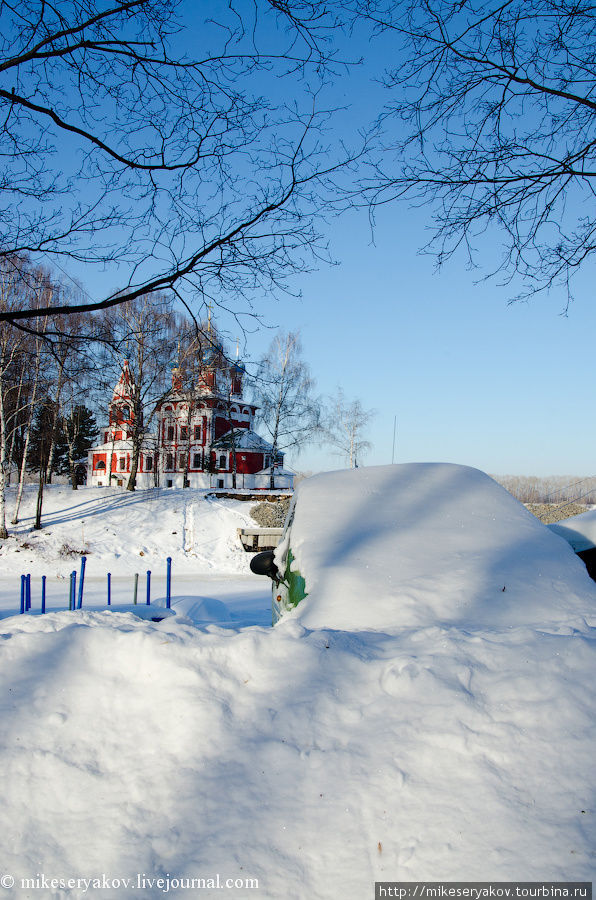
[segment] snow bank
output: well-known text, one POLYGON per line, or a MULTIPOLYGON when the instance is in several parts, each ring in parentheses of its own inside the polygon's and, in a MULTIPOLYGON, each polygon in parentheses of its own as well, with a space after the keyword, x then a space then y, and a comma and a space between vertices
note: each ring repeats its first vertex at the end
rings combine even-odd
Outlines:
POLYGON ((576 552, 581 552, 596 547, 596 509, 592 509, 584 513, 569 518, 563 521, 549 525, 550 530, 566 540, 576 552))
MULTIPOLYGON (((78 612, 3 620, 0 677, 11 688, 0 693, 0 756, 4 773, 0 811, 3 871, 18 879, 36 876, 137 878, 137 872, 152 877, 253 877, 260 889, 236 895, 299 900, 359 900, 372 895, 374 880, 591 880, 594 874, 593 829, 595 632, 591 630, 514 628, 468 632, 451 625, 408 629, 399 634, 306 630, 291 618, 276 627, 225 631, 213 626, 200 630, 171 618, 156 624, 125 614, 78 612)), ((122 886, 107 895, 119 900, 164 896, 161 891, 122 886)), ((51 897, 84 897, 83 891, 64 892, 51 897)), ((195 896, 191 891, 172 890, 171 897, 195 896)), ((199 891, 196 896, 217 897, 225 892, 199 891)), ((16 889, 12 896, 31 897, 33 893, 16 889)))
MULTIPOLYGON (((176 492, 146 498, 82 491, 76 496, 50 492, 45 553, 23 547, 27 530, 3 545, 0 587, 6 613, 13 609, 23 558, 38 572, 73 568, 56 554, 64 540, 84 539, 92 548, 88 564, 90 602, 104 594, 93 582, 93 568, 123 566, 113 588, 120 601, 131 591, 129 572, 139 548, 156 557, 174 556, 173 615, 157 623, 119 609, 12 616, 0 620, 0 767, 1 872, 16 879, 10 895, 20 898, 154 900, 165 895, 155 878, 257 879, 258 889, 232 890, 231 896, 299 900, 361 900, 374 894, 374 880, 593 880, 595 876, 594 825, 596 631, 581 614, 593 608, 595 589, 570 549, 479 473, 456 467, 418 467, 418 486, 394 473, 359 470, 367 487, 358 502, 345 472, 332 476, 334 503, 320 510, 306 481, 306 509, 327 517, 333 504, 342 512, 344 529, 317 549, 297 514, 301 561, 314 580, 305 605, 273 628, 253 624, 270 620, 268 581, 241 573, 247 555, 231 549, 240 510, 176 492), (20 884, 41 874, 47 878, 119 879, 117 889, 33 890, 20 884), (354 585, 339 562, 353 566, 354 585), (317 618, 332 627, 303 626, 317 618)), ((226 891, 173 889, 166 897, 227 897, 226 891)))
POLYGON ((488 475, 468 467, 431 463, 377 467, 323 474, 303 481, 298 488, 290 541, 296 569, 305 577, 308 596, 292 614, 307 628, 386 629, 454 624, 464 627, 575 623, 583 617, 596 615, 596 587, 573 552, 488 475))
MULTIPOLYGON (((172 556, 177 572, 201 572, 249 574, 248 556, 239 545, 236 528, 255 525, 249 513, 250 503, 206 496, 194 490, 151 489, 129 492, 115 488, 82 488, 75 492, 70 487, 47 486, 44 496, 43 530, 32 531, 35 511, 36 487, 26 486, 19 525, 9 527, 11 538, 0 544, 0 560, 4 574, 20 574, 29 571, 54 577, 67 575, 79 565, 81 552, 88 555, 87 572, 92 577, 109 571, 120 576, 149 569, 156 572, 164 568, 166 556, 172 556)), ((8 491, 8 510, 12 507, 14 488, 8 491)))

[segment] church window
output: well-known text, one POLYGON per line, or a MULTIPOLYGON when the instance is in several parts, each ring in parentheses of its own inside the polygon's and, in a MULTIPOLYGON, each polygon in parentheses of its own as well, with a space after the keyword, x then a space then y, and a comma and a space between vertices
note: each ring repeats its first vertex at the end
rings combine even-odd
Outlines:
POLYGON ((152 471, 153 467, 153 460, 151 456, 146 456, 145 459, 145 467, 146 471, 152 471))
POLYGON ((173 441, 174 439, 174 427, 172 426, 168 426, 167 431, 167 440, 169 441, 173 441))
POLYGON ((180 455, 179 453, 179 468, 184 470, 186 461, 185 458, 185 454, 181 453, 180 455))
POLYGON ((200 469, 201 467, 201 454, 199 453, 194 453, 193 456, 193 468, 196 469, 200 469))
POLYGON ((220 457, 219 467, 221 468, 225 468, 226 466, 226 456, 223 454, 221 454, 220 457))
POLYGON ((103 460, 99 460, 96 465, 96 469, 99 470, 105 471, 106 467, 106 465, 104 461, 103 460))
POLYGON ((173 455, 169 452, 166 457, 166 468, 171 470, 173 467, 173 455))
POLYGON ((188 440, 188 426, 182 425, 180 431, 181 440, 184 441, 188 440))
POLYGON ((121 471, 125 471, 126 467, 126 458, 122 456, 119 460, 119 470, 121 471))
POLYGON ((121 408, 121 415, 122 419, 128 419, 130 415, 130 410, 128 405, 123 405, 121 408))
POLYGON ((194 440, 198 442, 201 438, 201 425, 194 425, 194 440))

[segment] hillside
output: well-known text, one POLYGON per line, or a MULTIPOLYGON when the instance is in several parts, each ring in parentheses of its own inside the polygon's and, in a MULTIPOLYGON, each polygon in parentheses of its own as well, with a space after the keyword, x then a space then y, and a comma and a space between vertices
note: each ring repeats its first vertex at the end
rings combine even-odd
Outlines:
MULTIPOLYGON (((68 602, 70 572, 79 572, 82 552, 87 556, 84 596, 84 608, 102 608, 107 602, 107 572, 112 574, 112 604, 132 603, 135 573, 139 573, 138 600, 144 603, 146 595, 146 572, 151 570, 151 595, 156 603, 165 597, 166 557, 172 557, 174 607, 188 615, 205 593, 211 596, 214 584, 235 606, 246 624, 269 624, 269 595, 265 585, 249 573, 249 558, 238 543, 236 528, 255 524, 250 515, 251 503, 211 497, 192 491, 141 490, 131 493, 117 489, 84 488, 74 492, 66 486, 51 486, 46 489, 42 531, 32 531, 35 507, 36 487, 28 486, 25 493, 18 526, 10 526, 11 537, 0 545, 2 576, 0 583, 0 610, 5 615, 19 610, 20 575, 32 574, 32 608, 38 609, 42 574, 47 576, 48 609, 64 609, 68 602)), ((195 610, 197 622, 205 621, 205 611, 195 610)), ((8 509, 12 513, 14 492, 9 490, 8 509)), ((227 621, 230 612, 220 608, 220 613, 227 621)))

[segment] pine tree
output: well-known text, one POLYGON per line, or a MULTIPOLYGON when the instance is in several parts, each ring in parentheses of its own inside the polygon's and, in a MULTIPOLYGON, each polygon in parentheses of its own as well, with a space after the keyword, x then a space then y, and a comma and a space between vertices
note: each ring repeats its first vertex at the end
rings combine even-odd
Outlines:
POLYGON ((73 489, 76 489, 75 467, 78 460, 86 458, 88 450, 96 444, 99 431, 94 414, 86 405, 78 404, 73 406, 67 414, 62 416, 60 422, 60 434, 56 449, 55 460, 55 470, 60 474, 70 474, 73 489))

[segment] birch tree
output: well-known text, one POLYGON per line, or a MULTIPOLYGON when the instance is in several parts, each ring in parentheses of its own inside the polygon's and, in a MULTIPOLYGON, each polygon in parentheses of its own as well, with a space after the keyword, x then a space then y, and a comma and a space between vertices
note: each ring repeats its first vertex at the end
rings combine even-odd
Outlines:
POLYGON ((324 420, 320 430, 321 440, 334 448, 347 461, 349 468, 357 467, 362 456, 372 448, 371 443, 365 437, 367 429, 375 414, 374 410, 366 410, 360 400, 347 400, 342 389, 338 388, 334 396, 330 398, 324 413, 324 420))
MULTIPOLYGON (((30 407, 28 365, 28 348, 31 342, 29 335, 10 327, 6 322, 0 322, 0 540, 9 537, 6 525, 6 487, 17 439, 17 432, 23 420, 23 415, 30 407)), ((0 261, 0 309, 9 312, 21 308, 27 302, 26 293, 30 276, 25 258, 11 258, 0 261)))
POLYGON ((309 367, 303 359, 299 332, 280 332, 272 341, 268 350, 259 363, 253 389, 254 400, 259 406, 257 419, 272 442, 270 488, 275 489, 275 473, 279 452, 291 449, 297 452, 307 443, 315 438, 320 422, 320 402, 314 395, 315 383, 310 374, 309 367))

